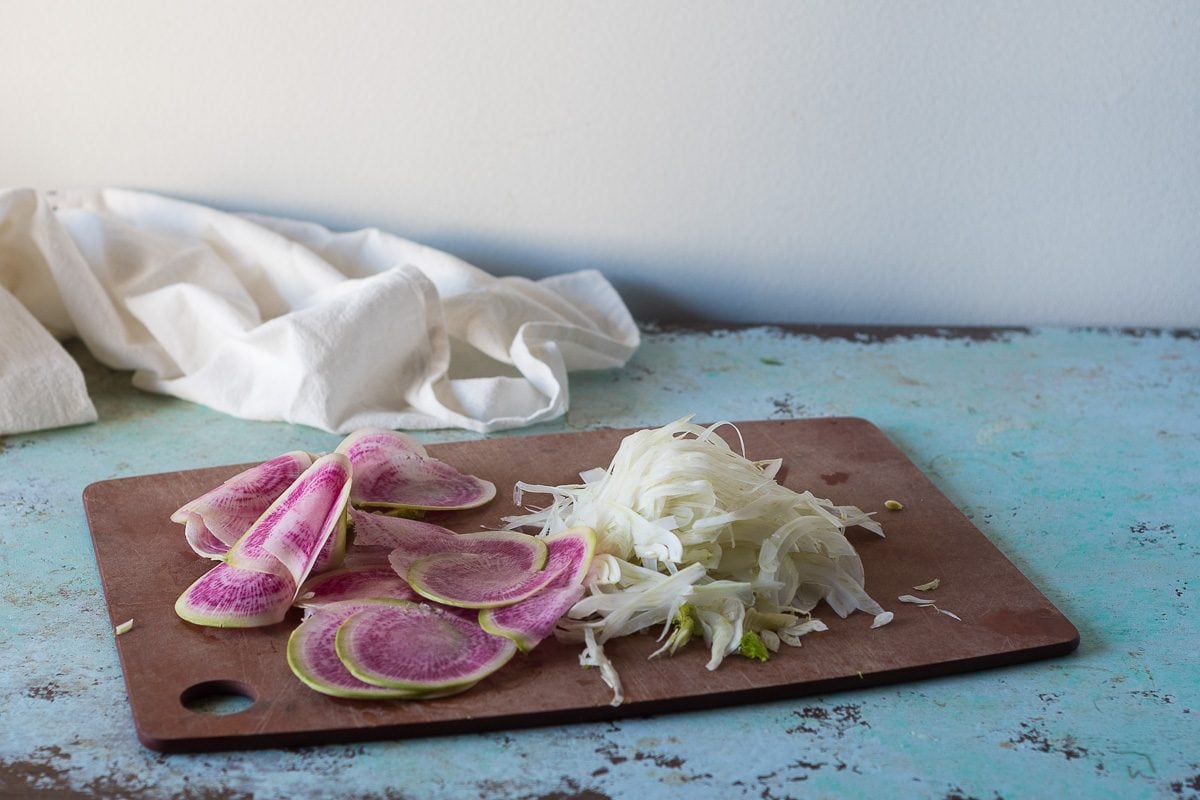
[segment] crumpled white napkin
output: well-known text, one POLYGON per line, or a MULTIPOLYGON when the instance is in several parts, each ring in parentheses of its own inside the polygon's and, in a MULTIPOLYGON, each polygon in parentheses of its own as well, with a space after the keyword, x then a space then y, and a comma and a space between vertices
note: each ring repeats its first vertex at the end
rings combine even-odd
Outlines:
POLYGON ((87 422, 97 419, 77 365, 55 340, 77 335, 101 363, 132 371, 136 387, 188 399, 240 417, 298 423, 340 433, 367 426, 417 429, 456 427, 483 432, 519 427, 561 416, 568 407, 568 370, 621 367, 639 345, 638 329, 616 291, 597 271, 582 271, 534 281, 516 277, 496 278, 448 254, 373 229, 337 234, 315 224, 251 214, 233 214, 148 193, 112 189, 47 192, 15 189, 0 191, 0 435, 87 422))

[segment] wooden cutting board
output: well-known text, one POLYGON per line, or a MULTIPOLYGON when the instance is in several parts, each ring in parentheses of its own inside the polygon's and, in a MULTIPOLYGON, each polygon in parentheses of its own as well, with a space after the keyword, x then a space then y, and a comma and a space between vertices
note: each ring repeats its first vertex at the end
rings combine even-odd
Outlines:
MULTIPOLYGON (((172 605, 182 590, 213 565, 188 549, 181 526, 168 520, 174 510, 247 466, 237 465, 103 481, 88 486, 82 495, 113 625, 132 619, 134 628, 116 638, 138 736, 147 747, 169 753, 421 736, 614 718, 770 700, 944 675, 1066 654, 1078 646, 1078 631, 872 423, 855 417, 738 423, 751 459, 783 458, 785 485, 877 513, 888 536, 883 540, 857 528, 847 533, 864 561, 868 593, 896 615, 892 624, 871 631, 872 616, 860 612, 842 621, 823 604, 815 612, 831 629, 804 637, 802 649, 785 647, 766 663, 730 656, 715 672, 704 669, 709 653, 696 641, 672 658, 645 659, 657 646, 654 635, 630 636, 605 647, 622 676, 626 699, 620 707, 610 705, 611 693, 595 671, 578 666, 578 647, 549 640, 460 696, 420 702, 341 700, 311 691, 292 675, 285 659, 286 640, 301 618, 298 609, 284 623, 260 629, 234 630, 197 627, 176 617, 172 605), (928 595, 962 620, 895 599, 937 576, 942 586, 928 595), (196 699, 225 693, 240 694, 253 701, 237 713, 209 713, 196 699), (901 511, 883 510, 889 498, 904 503, 901 511)), ((428 518, 460 531, 500 527, 500 517, 517 512, 509 497, 515 480, 554 485, 577 482, 580 470, 607 465, 627 429, 430 445, 431 455, 496 483, 499 497, 486 508, 428 518)))

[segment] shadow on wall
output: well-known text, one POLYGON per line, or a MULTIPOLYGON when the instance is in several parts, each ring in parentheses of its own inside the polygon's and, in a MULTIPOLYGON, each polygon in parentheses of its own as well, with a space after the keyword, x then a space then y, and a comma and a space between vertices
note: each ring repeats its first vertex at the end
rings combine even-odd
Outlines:
MULTIPOLYGON (((451 229, 401 230, 369 220, 302 203, 288 206, 246 198, 241 200, 220 199, 184 193, 165 193, 178 200, 205 205, 232 213, 255 213, 312 222, 340 232, 376 227, 381 230, 451 254, 495 276, 520 276, 535 280, 578 270, 597 269, 612 283, 637 320, 675 323, 702 320, 706 317, 699 307, 688 304, 683 295, 688 293, 669 294, 658 285, 662 280, 618 279, 618 275, 686 274, 700 265, 696 258, 649 253, 639 257, 605 252, 595 246, 582 243, 576 247, 560 246, 451 229)), ((713 274, 728 272, 728 265, 704 265, 704 271, 713 274)), ((130 187, 142 191, 157 191, 149 188, 130 187)))
POLYGON ((711 254, 671 251, 661 246, 631 251, 629 244, 581 241, 557 243, 517 237, 510 233, 446 228, 404 229, 376 223, 372 220, 301 203, 287 206, 247 198, 231 200, 171 193, 172 197, 232 212, 251 212, 313 222, 341 232, 373 227, 453 255, 495 276, 522 276, 533 280, 584 269, 597 269, 612 283, 637 321, 663 323, 827 325, 850 316, 856 324, 903 325, 914 319, 930 318, 947 325, 981 325, 990 321, 943 319, 944 309, 939 305, 937 287, 911 285, 902 297, 878 298, 842 281, 822 281, 819 277, 851 265, 816 263, 799 252, 787 270, 765 276, 750 265, 711 254), (792 298, 783 317, 762 307, 767 296, 777 309, 779 298, 792 298), (713 298, 720 298, 721 310, 712 311, 713 298))

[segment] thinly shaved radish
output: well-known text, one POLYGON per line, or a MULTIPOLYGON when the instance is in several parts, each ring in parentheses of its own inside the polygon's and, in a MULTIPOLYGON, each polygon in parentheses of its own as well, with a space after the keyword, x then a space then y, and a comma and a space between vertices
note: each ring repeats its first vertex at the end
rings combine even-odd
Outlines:
POLYGON ((419 597, 387 562, 353 567, 346 567, 314 576, 304 583, 297 593, 295 605, 307 608, 321 608, 344 601, 374 598, 388 598, 406 600, 415 600, 419 597))
POLYGON ((492 557, 509 562, 509 569, 526 572, 542 570, 549 554, 544 540, 528 535, 509 531, 499 532, 485 531, 471 534, 453 534, 445 537, 431 532, 424 535, 415 535, 399 543, 390 553, 389 561, 397 573, 407 580, 412 566, 417 561, 437 555, 470 554, 485 557, 492 557))
MULTIPOLYGON (((378 699, 439 697, 465 690, 508 661, 516 650, 514 640, 482 630, 477 610, 438 605, 419 595, 403 578, 413 563, 444 556, 485 562, 494 587, 516 574, 522 577, 519 593, 501 593, 507 603, 568 574, 577 582, 579 561, 559 554, 547 570, 549 548, 541 538, 510 531, 459 534, 437 525, 405 518, 351 511, 352 502, 388 514, 473 507, 493 499, 495 486, 430 457, 414 438, 388 431, 368 430, 348 436, 336 452, 316 459, 303 452, 290 453, 246 471, 179 509, 171 519, 185 524, 185 536, 196 553, 222 561, 188 588, 176 601, 176 613, 189 623, 224 627, 253 627, 284 621, 292 605, 308 608, 308 617, 288 640, 288 664, 300 680, 315 690, 338 697, 378 699), (355 558, 339 569, 347 556, 349 524, 357 538, 355 558)), ((448 574, 444 564, 434 569, 433 585, 448 574)), ((580 539, 573 551, 592 552, 580 539)), ((570 550, 565 536, 556 548, 570 550)))
POLYGON ((185 524, 185 536, 192 549, 204 557, 218 559, 241 537, 262 514, 312 462, 312 456, 302 451, 293 451, 269 460, 235 475, 217 487, 184 505, 171 516, 172 521, 185 524))
POLYGON ((175 611, 180 618, 198 625, 235 628, 254 627, 274 624, 283 621, 292 603, 297 588, 288 575, 237 568, 227 563, 219 563, 185 590, 175 603, 175 611))
POLYGON ((353 464, 370 463, 380 458, 408 455, 423 457, 428 456, 425 447, 415 438, 402 432, 379 428, 363 428, 348 434, 339 444, 335 450, 348 456, 353 464))
POLYGON ((329 563, 340 562, 345 546, 345 511, 350 488, 350 463, 342 454, 330 454, 320 458, 304 471, 231 548, 226 557, 227 563, 241 568, 267 572, 287 571, 296 587, 303 582, 319 557, 329 563), (332 537, 332 554, 323 553, 332 537))
POLYGON ((372 513, 352 508, 347 512, 354 529, 354 547, 360 551, 367 552, 374 550, 389 552, 396 548, 424 541, 436 541, 448 537, 452 538, 458 536, 455 532, 439 525, 418 520, 372 513))
POLYGON ((579 526, 561 532, 545 540, 548 552, 546 571, 554 571, 558 576, 548 586, 554 587, 580 583, 588 571, 596 546, 596 533, 591 527, 579 526))
POLYGON ((194 552, 203 557, 215 560, 222 560, 229 549, 230 544, 224 541, 213 533, 207 526, 202 516, 192 512, 177 512, 172 517, 172 521, 185 523, 185 539, 194 552))
POLYGON ((278 523, 278 528, 262 542, 262 549, 279 559, 289 571, 297 585, 301 584, 319 560, 327 567, 340 563, 344 555, 346 543, 346 511, 351 490, 351 467, 348 459, 340 454, 334 453, 320 457, 262 517, 269 524, 273 517, 278 523))
MULTIPOLYGON (((476 540, 478 545, 465 547, 453 552, 441 552, 411 561, 404 576, 419 595, 443 604, 463 608, 489 608, 507 605, 523 600, 546 588, 558 575, 578 558, 590 557, 590 546, 584 545, 584 534, 573 532, 570 536, 563 536, 557 563, 550 565, 549 541, 543 545, 547 550, 547 560, 540 563, 530 560, 531 548, 529 542, 517 540, 501 541, 496 534, 460 535, 459 540, 476 540)), ((529 537, 532 542, 543 543, 540 539, 529 537)), ((396 566, 397 560, 394 553, 392 564, 396 566)), ((588 540, 594 545, 594 536, 588 540)))
POLYGON ((522 601, 504 607, 480 609, 479 624, 486 631, 512 640, 522 652, 529 652, 554 631, 558 622, 583 595, 585 590, 582 583, 557 587, 549 587, 522 601))
POLYGON ((349 535, 348 522, 344 512, 349 509, 348 491, 346 497, 342 502, 343 513, 328 536, 309 569, 309 573, 315 574, 322 573, 337 568, 343 564, 346 556, 349 543, 349 535))
POLYGON ((488 503, 496 494, 494 483, 463 473, 453 467, 427 455, 423 447, 411 437, 397 432, 379 429, 364 429, 351 434, 338 445, 337 452, 347 455, 354 469, 354 485, 351 498, 355 506, 382 509, 445 510, 472 508, 488 503))
POLYGON ((594 530, 582 527, 562 532, 546 541, 549 553, 545 571, 556 573, 546 587, 524 600, 506 606, 482 609, 479 613, 479 624, 489 632, 512 639, 523 652, 528 652, 553 632, 558 622, 582 596, 584 592, 582 581, 587 572, 594 552, 596 540, 594 530))
POLYGON ((397 602, 390 604, 374 604, 348 617, 335 634, 335 650, 351 674, 362 681, 390 688, 424 692, 447 691, 469 687, 507 663, 518 649, 512 641, 486 632, 471 617, 425 604, 397 602))
POLYGON ((334 603, 319 609, 294 630, 289 639, 287 649, 287 661, 294 674, 304 683, 318 692, 343 698, 388 699, 408 698, 420 693, 409 690, 386 688, 363 682, 351 674, 339 657, 335 648, 335 637, 338 629, 348 617, 370 606, 372 601, 351 600, 334 603))

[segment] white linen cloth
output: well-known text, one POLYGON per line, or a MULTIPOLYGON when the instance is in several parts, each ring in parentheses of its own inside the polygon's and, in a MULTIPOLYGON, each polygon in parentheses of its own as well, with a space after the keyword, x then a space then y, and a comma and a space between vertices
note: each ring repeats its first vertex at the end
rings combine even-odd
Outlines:
POLYGON ((568 409, 568 370, 621 367, 639 345, 638 329, 614 288, 597 271, 581 271, 534 281, 517 277, 496 278, 448 254, 374 229, 338 234, 311 223, 251 214, 234 214, 153 194, 116 189, 50 191, 0 189, 0 435, 93 421, 96 416, 77 365, 55 340, 78 336, 101 363, 134 371, 133 383, 141 389, 178 396, 244 418, 293 422, 340 433, 367 426, 416 429, 456 427, 483 432, 519 427, 561 416, 568 409))

